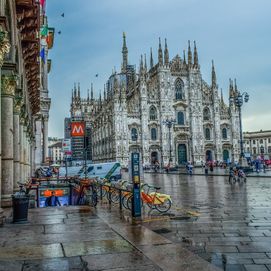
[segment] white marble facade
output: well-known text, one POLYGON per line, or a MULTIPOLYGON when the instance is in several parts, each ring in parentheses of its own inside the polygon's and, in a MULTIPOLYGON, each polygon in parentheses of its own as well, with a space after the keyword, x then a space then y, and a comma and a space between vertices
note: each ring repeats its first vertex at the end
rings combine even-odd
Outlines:
MULTIPOLYGON (((159 163, 161 167, 168 164, 171 156, 171 165, 180 165, 190 161, 197 165, 209 160, 230 161, 239 159, 239 123, 238 110, 233 106, 228 107, 224 102, 223 95, 219 93, 214 66, 212 62, 212 81, 210 85, 203 80, 198 61, 197 49, 195 42, 193 54, 189 42, 187 57, 184 51, 182 59, 178 54, 170 61, 166 40, 164 51, 159 39, 158 63, 154 64, 151 51, 149 68, 145 57, 141 57, 139 69, 137 72, 134 65, 128 65, 128 51, 124 34, 122 53, 123 57, 121 72, 113 71, 105 87, 103 98, 93 99, 93 89, 91 98, 78 100, 76 107, 73 101, 71 112, 80 111, 80 109, 92 124, 92 153, 94 161, 98 162, 117 160, 127 168, 131 152, 140 151, 144 165, 159 163), (165 123, 167 119, 175 122, 170 130, 165 123)), ((234 96, 237 92, 237 87, 230 79, 229 94, 234 96)), ((73 96, 79 95, 75 91, 73 96)))

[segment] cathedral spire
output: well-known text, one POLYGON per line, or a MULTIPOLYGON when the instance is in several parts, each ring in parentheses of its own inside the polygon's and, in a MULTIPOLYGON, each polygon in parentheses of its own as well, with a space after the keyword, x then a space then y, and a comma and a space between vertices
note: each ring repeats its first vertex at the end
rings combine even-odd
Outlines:
POLYGON ((197 69, 198 65, 198 55, 197 50, 196 43, 194 40, 194 67, 196 67, 197 69))
POLYGON ((164 61, 166 66, 170 65, 169 64, 169 54, 167 46, 167 39, 165 39, 165 43, 164 56, 164 61))
POLYGON ((224 101, 222 87, 221 90, 221 104, 224 104, 224 101))
POLYGON ((144 68, 146 74, 147 72, 147 65, 146 54, 144 54, 144 68))
POLYGON ((159 42, 158 57, 158 62, 159 66, 162 66, 163 64, 163 56, 162 51, 161 40, 159 36, 159 42))
POLYGON ((91 100, 93 100, 93 83, 91 83, 91 100))
POLYGON ((236 80, 236 77, 234 80, 234 91, 237 95, 238 91, 236 80))
POLYGON ((233 83, 231 79, 229 79, 229 95, 230 99, 232 97, 234 97, 234 92, 233 83))
POLYGON ((213 89, 217 87, 216 72, 215 71, 214 62, 212 59, 212 87, 213 89))
POLYGON ((74 99, 78 98, 77 97, 76 83, 74 83, 74 99))
POLYGON ((89 88, 87 91, 87 101, 89 102, 90 99, 89 94, 89 88))
POLYGON ((123 40, 122 55, 123 60, 122 61, 122 72, 126 72, 128 63, 128 49, 126 43, 126 36, 124 31, 123 33, 123 40))
POLYGON ((104 101, 106 101, 107 97, 106 96, 106 92, 105 83, 104 86, 104 101))
POLYGON ((78 97, 80 100, 80 83, 78 83, 78 97))
POLYGON ((71 90, 72 96, 72 103, 73 101, 73 89, 71 90))
POLYGON ((190 39, 188 42, 188 64, 190 68, 192 65, 192 54, 190 44, 190 39))
POLYGON ((183 62, 186 66, 186 61, 185 50, 183 50, 183 62))
POLYGON ((153 61, 152 48, 150 48, 150 68, 153 68, 153 61))
POLYGON ((143 57, 141 53, 140 63, 140 67, 139 74, 142 75, 143 73, 144 66, 143 65, 143 57))

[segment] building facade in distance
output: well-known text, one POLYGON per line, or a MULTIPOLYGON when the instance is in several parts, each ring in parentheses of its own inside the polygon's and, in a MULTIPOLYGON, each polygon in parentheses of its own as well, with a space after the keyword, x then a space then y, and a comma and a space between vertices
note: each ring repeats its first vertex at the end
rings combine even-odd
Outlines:
MULTIPOLYGON (((239 145, 239 122, 238 109, 233 105, 227 106, 224 101, 223 96, 219 94, 215 69, 212 62, 212 80, 210 85, 203 80, 198 59, 196 44, 192 53, 189 42, 187 55, 183 52, 183 58, 177 55, 170 61, 166 39, 164 50, 159 39, 158 62, 154 63, 151 50, 150 55, 149 67, 148 69, 146 58, 141 56, 138 72, 134 65, 128 65, 128 51, 125 34, 123 34, 122 65, 120 72, 113 72, 106 84, 103 99, 101 93, 98 99, 93 99, 93 89, 90 98, 81 99, 79 94, 73 94, 73 104, 72 109, 73 115, 88 118, 92 128, 92 154, 94 162, 117 161, 127 168, 130 157, 130 153, 136 151, 141 153, 143 165, 158 163, 162 166, 169 164, 174 165, 181 165, 189 161, 199 164, 203 161, 209 160, 230 161, 239 159, 240 150, 239 145), (166 123, 172 123, 171 129, 166 123)), ((238 91, 237 86, 230 79, 229 96, 235 96, 238 91)))
POLYGON ((243 133, 244 145, 244 151, 246 156, 255 159, 259 156, 260 156, 266 160, 271 158, 271 131, 269 130, 259 130, 261 131, 249 132, 245 132, 243 133))

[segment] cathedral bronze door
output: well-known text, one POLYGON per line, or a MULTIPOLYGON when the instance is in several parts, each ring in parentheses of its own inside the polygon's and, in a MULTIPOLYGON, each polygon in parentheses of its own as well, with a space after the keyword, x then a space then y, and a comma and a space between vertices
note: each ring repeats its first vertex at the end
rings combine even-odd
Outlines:
POLYGON ((159 163, 158 158, 158 153, 155 151, 151 153, 151 164, 155 164, 159 163))
POLYGON ((224 162, 228 162, 229 160, 229 151, 226 149, 224 149, 223 152, 223 160, 224 162))
POLYGON ((179 144, 178 147, 178 164, 183 164, 187 163, 187 149, 185 144, 179 144))
POLYGON ((207 150, 206 153, 206 161, 212 161, 213 160, 212 155, 212 151, 211 150, 207 150))

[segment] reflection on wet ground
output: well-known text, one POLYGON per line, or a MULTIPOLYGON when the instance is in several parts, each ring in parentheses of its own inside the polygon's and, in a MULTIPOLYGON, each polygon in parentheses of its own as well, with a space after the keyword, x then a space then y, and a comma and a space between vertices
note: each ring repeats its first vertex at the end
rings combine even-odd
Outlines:
POLYGON ((145 226, 160 234, 175 243, 180 243, 189 250, 224 270, 271 270, 271 192, 271 179, 267 178, 256 178, 250 177, 246 184, 241 182, 230 185, 227 177, 219 176, 198 176, 155 174, 145 174, 145 182, 161 186, 161 191, 171 195, 173 200, 172 217, 165 221, 156 221, 144 223, 145 226), (199 213, 199 216, 187 215, 188 211, 199 213))

